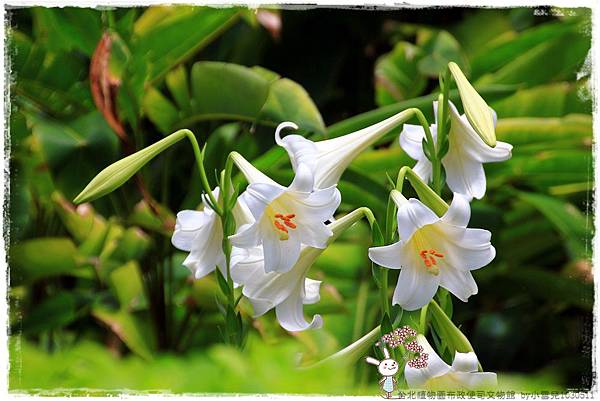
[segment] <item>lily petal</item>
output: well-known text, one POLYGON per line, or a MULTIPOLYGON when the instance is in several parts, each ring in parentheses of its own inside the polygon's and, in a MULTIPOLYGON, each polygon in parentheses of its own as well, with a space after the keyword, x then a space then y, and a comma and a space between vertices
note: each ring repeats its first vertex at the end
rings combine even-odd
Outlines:
POLYGON ((478 358, 474 352, 461 353, 456 350, 454 360, 452 364, 452 368, 456 371, 465 372, 476 372, 478 369, 478 358))
POLYGON ((472 373, 458 372, 453 373, 456 381, 460 383, 462 388, 465 388, 470 390, 485 389, 493 388, 497 386, 497 377, 496 373, 490 372, 478 372, 472 373))
POLYGON ((314 181, 313 172, 306 164, 302 163, 296 167, 296 173, 293 181, 289 187, 289 190, 293 191, 310 193, 313 189, 314 181))
POLYGON ((308 329, 318 328, 322 327, 323 323, 322 317, 319 315, 315 315, 310 323, 306 321, 303 312, 303 307, 302 286, 298 286, 284 302, 276 306, 276 316, 281 326, 288 331, 300 331, 308 329))
POLYGON ((302 197, 298 196, 294 198, 295 203, 295 207, 299 209, 299 217, 307 216, 312 220, 323 222, 329 220, 333 215, 341 203, 341 195, 338 189, 334 186, 323 189, 316 189, 306 197, 302 197))
POLYGON ((311 278, 305 278, 305 291, 303 299, 303 304, 314 304, 320 301, 320 287, 322 282, 317 280, 309 279, 311 278))
POLYGON ((482 229, 462 228, 445 224, 439 227, 444 232, 447 242, 445 249, 447 256, 448 263, 460 270, 474 270, 488 265, 495 257, 496 253, 495 248, 490 244, 491 232, 482 229))
POLYGON ((295 264, 299 257, 301 248, 301 244, 298 238, 290 236, 288 240, 282 241, 271 232, 269 232, 262 240, 265 262, 265 272, 268 273, 274 271, 284 273, 289 271, 295 264))
POLYGON ((450 224, 462 227, 466 227, 470 219, 471 210, 469 202, 467 197, 463 195, 458 193, 454 193, 453 200, 449 208, 446 213, 442 216, 441 220, 449 224, 450 224))
POLYGON ((432 165, 430 161, 425 158, 420 160, 414 165, 413 169, 414 173, 418 175, 424 182, 428 182, 431 180, 432 176, 432 165))
POLYGON ((281 131, 286 128, 298 129, 297 125, 291 122, 283 122, 277 128, 275 134, 275 139, 276 143, 284 148, 289 155, 292 168, 296 171, 298 164, 306 164, 314 174, 317 165, 317 160, 318 150, 314 142, 299 135, 288 135, 283 138, 281 136, 281 131))
POLYGON ((451 140, 450 147, 454 149, 448 152, 442 161, 446 171, 446 180, 448 185, 452 191, 467 195, 471 198, 481 199, 484 195, 486 190, 486 179, 483 166, 480 162, 465 155, 465 151, 458 145, 453 145, 451 140))
POLYGON ((397 219, 398 221, 398 231, 400 238, 405 241, 408 241, 416 230, 426 225, 434 223, 440 219, 434 212, 417 199, 412 198, 398 207, 397 219))
POLYGON ((279 185, 273 180, 269 177, 256 168, 242 156, 236 152, 231 153, 231 158, 250 184, 257 183, 264 183, 274 185, 279 185))
POLYGON ((294 123, 283 123, 277 128, 275 138, 277 143, 285 148, 289 155, 294 170, 301 163, 307 164, 314 173, 314 188, 325 188, 336 185, 345 170, 355 157, 392 129, 404 121, 411 115, 413 111, 403 111, 371 126, 340 137, 314 142, 296 135, 291 135, 281 138, 281 131, 285 128, 296 128, 294 123))
POLYGON ((378 265, 393 269, 400 269, 402 266, 401 259, 403 244, 401 241, 389 245, 369 248, 368 254, 370 259, 371 260, 378 265))
POLYGON ((423 335, 417 335, 417 343, 422 346, 424 350, 424 352, 428 354, 427 367, 419 369, 411 367, 407 365, 405 368, 404 374, 407 382, 410 388, 424 388, 426 384, 430 379, 438 377, 448 373, 451 371, 451 367, 445 363, 433 349, 423 335))
POLYGON ((266 207, 274 200, 284 193, 285 189, 279 185, 275 185, 262 183, 257 183, 253 184, 250 184, 240 197, 241 197, 256 221, 260 219, 266 207))
MULTIPOLYGON (((425 132, 422 126, 416 125, 404 124, 403 129, 399 138, 401 148, 412 158, 419 161, 424 159, 427 160, 422 147, 422 142, 425 137, 425 132)), ((434 125, 431 125, 430 130, 433 136, 436 131, 434 129, 434 125)))
POLYGON ((446 289, 462 301, 467 303, 469 296, 477 294, 478 290, 477 285, 470 271, 462 271, 448 266, 445 268, 440 270, 440 286, 446 289))
POLYGON ((181 250, 189 252, 192 248, 194 239, 197 235, 198 230, 211 224, 215 218, 214 211, 207 209, 203 211, 184 210, 177 213, 175 228, 171 241, 175 247, 181 250))
POLYGON ((203 226, 197 231, 194 239, 194 243, 191 247, 190 252, 183 263, 194 275, 194 279, 199 279, 212 272, 217 265, 222 271, 225 267, 225 259, 222 251, 221 244, 223 237, 223 233, 220 221, 215 217, 210 223, 203 226))
POLYGON ((229 238, 233 246, 244 248, 250 248, 255 247, 261 244, 262 240, 260 236, 258 224, 245 224, 238 228, 238 232, 230 237, 229 238))
POLYGON ((400 272, 399 278, 393 296, 393 305, 400 305, 403 309, 411 311, 419 309, 429 303, 435 294, 439 286, 440 280, 440 276, 427 273, 421 268, 404 265, 400 272))

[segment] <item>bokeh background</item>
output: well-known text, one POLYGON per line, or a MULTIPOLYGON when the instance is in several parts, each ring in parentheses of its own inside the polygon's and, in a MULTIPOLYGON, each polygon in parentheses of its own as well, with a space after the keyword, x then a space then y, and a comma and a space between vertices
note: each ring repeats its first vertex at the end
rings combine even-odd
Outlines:
MULTIPOLYGON (((240 304, 250 333, 243 351, 222 345, 219 327, 224 323, 215 303, 220 291, 212 276, 194 282, 181 264, 185 255, 169 245, 176 211, 199 206, 201 191, 190 147, 182 142, 161 155, 123 188, 90 204, 74 207, 70 201, 100 169, 121 157, 185 126, 207 145, 207 171, 221 170, 226 154, 235 149, 281 183, 288 184, 292 173, 285 154, 274 147, 273 128, 282 120, 296 121, 303 134, 316 139, 349 133, 410 107, 419 107, 431 121, 438 74, 450 59, 457 62, 498 115, 497 137, 514 145, 512 160, 486 166, 488 189, 485 199, 473 202, 472 226, 491 229, 498 256, 491 265, 474 273, 480 292, 466 304, 454 299, 453 319, 471 341, 485 370, 499 372, 500 389, 516 391, 586 389, 592 384, 591 352, 593 288, 591 261, 593 165, 592 160, 592 96, 589 89, 591 29, 590 10, 537 8, 499 9, 364 9, 254 10, 230 8, 156 7, 105 9, 14 8, 9 10, 8 55, 12 69, 10 91, 10 200, 7 218, 10 279, 10 390, 94 395, 122 391, 369 394, 377 393, 377 370, 361 362, 344 368, 296 369, 297 364, 310 364, 342 348, 378 324, 377 294, 366 252, 370 239, 367 225, 357 224, 320 257, 308 276, 324 280, 321 302, 306 308, 307 313, 322 313, 326 325, 321 330, 291 334, 279 328, 272 313, 253 321, 249 304, 240 304)), ((385 173, 394 176, 401 166, 415 163, 397 146, 398 129, 356 159, 339 184, 343 197, 340 213, 366 204, 382 220, 389 190, 385 173)))

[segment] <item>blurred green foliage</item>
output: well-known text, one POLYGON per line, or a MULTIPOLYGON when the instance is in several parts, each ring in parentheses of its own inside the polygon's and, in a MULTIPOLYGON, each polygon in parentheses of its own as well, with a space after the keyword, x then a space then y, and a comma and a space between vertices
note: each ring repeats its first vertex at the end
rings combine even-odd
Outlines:
MULTIPOLYGON (((213 9, 198 7, 156 7, 104 10, 77 8, 27 8, 10 10, 9 45, 12 69, 10 129, 10 388, 14 390, 57 389, 73 395, 95 390, 166 390, 174 392, 289 392, 343 394, 373 394, 376 371, 367 366, 297 370, 297 361, 307 365, 329 355, 364 334, 378 323, 377 297, 366 254, 370 239, 367 225, 357 225, 324 252, 308 276, 324 280, 321 301, 306 312, 324 314, 324 329, 291 335, 278 327, 272 313, 253 321, 249 304, 242 300, 241 310, 252 331, 244 352, 222 347, 219 326, 223 324, 217 305, 218 285, 212 276, 194 282, 181 264, 185 255, 170 246, 176 211, 199 206, 201 190, 190 149, 179 144, 159 157, 135 179, 111 195, 76 208, 69 202, 100 169, 135 149, 146 146, 179 128, 190 128, 207 147, 207 172, 221 170, 227 152, 237 150, 278 181, 286 184, 293 175, 284 152, 274 146, 273 127, 284 119, 298 123, 302 134, 315 138, 338 136, 372 124, 409 107, 419 107, 431 121, 438 74, 450 60, 458 63, 498 115, 497 138, 515 145, 512 160, 486 166, 488 189, 485 199, 472 203, 472 226, 489 229, 498 252, 492 265, 474 273, 480 290, 467 304, 455 302, 451 315, 471 341, 486 371, 500 371, 500 388, 517 390, 585 388, 590 386, 593 288, 591 271, 592 97, 590 90, 590 11, 585 9, 550 10, 535 16, 532 9, 442 9, 361 11, 336 9, 286 10, 213 9), (268 23, 269 18, 281 21, 281 29, 268 23)), ((386 175, 395 176, 401 166, 415 163, 397 146, 397 129, 376 146, 358 157, 341 179, 342 212, 368 205, 381 220, 385 213, 388 186, 386 175)))

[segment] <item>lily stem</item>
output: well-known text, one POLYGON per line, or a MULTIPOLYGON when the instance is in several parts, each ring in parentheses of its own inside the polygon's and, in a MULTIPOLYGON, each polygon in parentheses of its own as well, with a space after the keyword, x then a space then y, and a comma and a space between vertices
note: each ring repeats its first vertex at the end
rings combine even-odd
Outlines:
POLYGON ((188 130, 184 130, 186 136, 189 140, 193 148, 195 158, 201 181, 203 188, 211 202, 211 208, 220 216, 224 213, 218 204, 218 203, 212 192, 203 164, 205 147, 201 151, 198 143, 195 136, 192 132, 188 130))

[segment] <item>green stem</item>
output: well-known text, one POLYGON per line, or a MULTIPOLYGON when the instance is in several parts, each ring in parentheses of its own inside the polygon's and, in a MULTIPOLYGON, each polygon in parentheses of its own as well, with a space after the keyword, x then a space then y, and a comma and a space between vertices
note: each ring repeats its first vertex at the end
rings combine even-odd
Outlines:
POLYGON ((218 215, 222 215, 224 213, 219 206, 217 201, 214 196, 207 177, 206 172, 203 165, 204 155, 205 148, 201 151, 198 143, 194 135, 190 130, 184 130, 186 136, 192 144, 193 150, 202 185, 212 204, 211 206, 218 215))
POLYGON ((380 284, 381 285, 380 290, 380 298, 382 305, 382 312, 388 316, 391 320, 391 312, 390 303, 388 299, 388 271, 386 268, 380 267, 381 271, 380 284))
POLYGON ((364 324, 368 298, 369 288, 369 283, 364 276, 359 286, 357 298, 356 315, 353 330, 352 340, 355 341, 360 337, 364 324))
POLYGON ((426 334, 427 325, 428 309, 428 304, 421 308, 421 309, 419 325, 420 327, 418 331, 424 335, 426 334))
POLYGON ((410 111, 412 111, 419 121, 424 130, 426 139, 429 144, 431 144, 432 148, 431 150, 435 150, 434 148, 435 146, 428 122, 421 110, 417 108, 411 108, 410 111))

